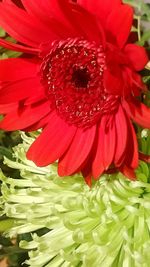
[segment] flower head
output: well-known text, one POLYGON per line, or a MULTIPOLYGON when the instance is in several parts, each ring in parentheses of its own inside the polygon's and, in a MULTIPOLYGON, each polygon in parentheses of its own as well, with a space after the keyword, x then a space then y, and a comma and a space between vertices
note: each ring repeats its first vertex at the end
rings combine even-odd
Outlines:
POLYGON ((138 171, 138 180, 134 182, 124 178, 122 174, 102 175, 101 179, 93 184, 91 189, 84 182, 81 175, 76 175, 62 179, 58 178, 56 163, 46 167, 38 167, 31 161, 27 160, 25 155, 28 148, 34 139, 28 138, 24 135, 24 143, 14 148, 14 160, 5 159, 5 162, 9 167, 20 170, 20 178, 16 179, 5 177, 1 172, 0 177, 2 181, 2 195, 0 199, 2 206, 3 213, 12 221, 12 225, 7 232, 9 236, 14 237, 18 234, 31 233, 31 241, 21 240, 20 245, 23 248, 29 250, 29 259, 26 263, 32 267, 65 266, 72 267, 76 266, 89 267, 95 267, 104 266, 109 267, 124 266, 149 267, 150 257, 149 251, 150 243, 150 197, 149 168, 146 163, 142 163, 138 171))
POLYGON ((5 116, 1 122, 0 127, 6 130, 22 129, 28 132, 43 127, 43 131, 27 152, 27 157, 32 160, 39 166, 44 166, 59 159, 58 170, 59 176, 71 175, 77 172, 81 171, 87 182, 91 184, 91 177, 98 178, 105 171, 112 167, 116 168, 132 179, 136 178, 133 170, 138 166, 138 150, 135 132, 131 123, 131 119, 146 128, 150 128, 150 110, 140 102, 141 91, 145 89, 140 76, 137 72, 145 66, 148 60, 144 48, 127 42, 131 29, 133 17, 132 8, 118 0, 97 1, 83 0, 78 0, 77 3, 66 0, 48 0, 44 1, 36 0, 27 1, 22 0, 23 7, 18 7, 11 0, 0 3, 0 25, 21 44, 11 44, 1 39, 0 43, 5 46, 31 55, 25 58, 1 60, 0 65, 1 95, 0 104, 0 110, 5 116))

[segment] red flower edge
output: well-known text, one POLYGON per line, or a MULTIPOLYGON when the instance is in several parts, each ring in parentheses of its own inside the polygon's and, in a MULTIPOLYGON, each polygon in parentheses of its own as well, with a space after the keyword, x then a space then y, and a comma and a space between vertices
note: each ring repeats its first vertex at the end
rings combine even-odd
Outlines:
POLYGON ((133 15, 132 7, 124 4, 119 0, 110 0, 93 2, 88 0, 79 0, 77 4, 66 0, 48 0, 42 1, 38 0, 22 1, 24 8, 19 8, 10 0, 6 0, 1 3, 0 23, 9 34, 17 40, 20 44, 14 44, 1 40, 0 44, 8 48, 28 53, 30 57, 2 60, 0 62, 0 77, 1 85, 0 112, 6 116, 0 123, 2 129, 10 131, 20 129, 27 131, 43 128, 43 131, 27 152, 27 157, 32 160, 39 166, 44 166, 58 160, 58 172, 60 176, 72 175, 77 172, 81 171, 87 183, 91 184, 91 178, 98 179, 102 173, 114 167, 132 179, 136 179, 134 171, 138 165, 138 147, 135 132, 131 120, 146 128, 150 128, 150 110, 138 100, 145 87, 138 72, 147 64, 148 60, 145 49, 137 45, 127 43, 132 25, 133 15))

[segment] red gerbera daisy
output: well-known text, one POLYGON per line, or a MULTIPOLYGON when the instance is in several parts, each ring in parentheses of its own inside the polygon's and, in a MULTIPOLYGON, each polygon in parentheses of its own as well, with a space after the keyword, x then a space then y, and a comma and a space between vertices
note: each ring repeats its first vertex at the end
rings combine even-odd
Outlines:
POLYGON ((43 131, 27 152, 27 157, 32 160, 39 166, 44 166, 58 160, 58 172, 60 176, 69 175, 81 171, 87 182, 91 183, 91 177, 97 178, 110 167, 115 167, 132 179, 135 177, 134 170, 138 165, 138 149, 136 135, 131 120, 133 120, 142 126, 148 128, 150 127, 150 111, 144 104, 140 103, 139 97, 144 86, 138 73, 146 64, 148 60, 145 49, 134 44, 126 44, 131 30, 133 15, 132 8, 128 5, 122 4, 121 0, 78 0, 77 3, 66 0, 22 0, 23 8, 19 8, 10 0, 4 0, 0 5, 0 25, 21 44, 10 44, 1 39, 0 43, 6 47, 29 53, 28 57, 24 58, 1 60, 0 65, 1 94, 0 103, 0 110, 5 116, 0 125, 2 129, 9 130, 22 129, 29 132, 43 127, 43 131))

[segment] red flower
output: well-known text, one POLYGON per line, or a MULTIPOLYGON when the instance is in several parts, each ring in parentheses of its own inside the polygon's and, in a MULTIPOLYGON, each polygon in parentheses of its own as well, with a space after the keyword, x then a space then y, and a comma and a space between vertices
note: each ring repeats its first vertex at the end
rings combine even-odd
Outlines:
POLYGON ((0 25, 21 44, 11 44, 1 39, 0 44, 6 47, 32 54, 25 58, 1 60, 0 65, 1 94, 0 103, 0 112, 6 115, 0 124, 1 128, 9 131, 20 129, 27 131, 43 128, 43 131, 27 152, 27 157, 32 160, 39 166, 44 166, 58 160, 58 172, 60 176, 69 175, 81 171, 89 184, 92 176, 96 179, 110 167, 115 167, 132 179, 135 178, 134 170, 138 165, 138 150, 136 136, 131 120, 146 128, 150 127, 150 111, 144 104, 140 103, 139 97, 144 87, 141 78, 137 72, 145 66, 148 60, 145 49, 134 44, 127 44, 131 28, 133 16, 132 8, 128 5, 122 4, 120 0, 92 0, 78 0, 78 4, 65 0, 22 0, 23 8, 19 8, 10 0, 4 0, 0 5, 0 25))

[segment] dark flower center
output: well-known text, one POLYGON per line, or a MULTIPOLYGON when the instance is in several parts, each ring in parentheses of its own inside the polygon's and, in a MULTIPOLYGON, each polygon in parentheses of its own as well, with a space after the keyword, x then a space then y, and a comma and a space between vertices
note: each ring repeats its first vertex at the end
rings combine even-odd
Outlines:
POLYGON ((88 83, 90 80, 90 74, 88 73, 88 69, 85 67, 86 68, 82 67, 84 68, 79 68, 74 70, 72 76, 72 80, 77 88, 87 88, 88 84, 88 83))
POLYGON ((111 112, 117 109, 118 97, 114 96, 108 94, 104 86, 103 79, 103 73, 106 67, 105 60, 105 54, 101 45, 97 46, 95 42, 90 42, 80 38, 72 39, 70 38, 64 41, 57 41, 52 45, 50 53, 44 58, 41 66, 42 82, 46 89, 46 94, 50 102, 51 108, 56 110, 57 113, 70 124, 73 124, 79 127, 89 127, 97 122, 101 117, 105 113, 111 112))

